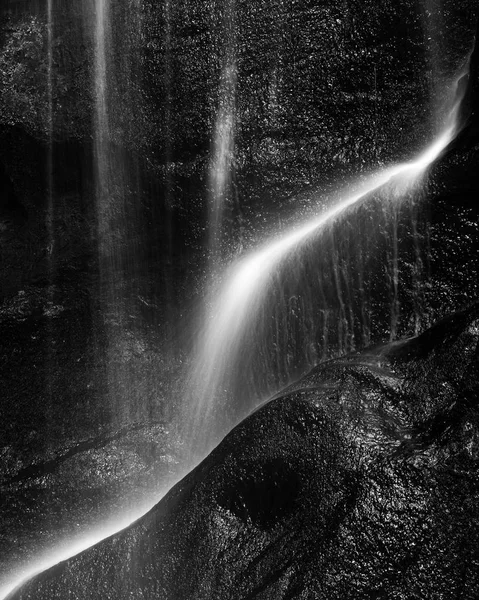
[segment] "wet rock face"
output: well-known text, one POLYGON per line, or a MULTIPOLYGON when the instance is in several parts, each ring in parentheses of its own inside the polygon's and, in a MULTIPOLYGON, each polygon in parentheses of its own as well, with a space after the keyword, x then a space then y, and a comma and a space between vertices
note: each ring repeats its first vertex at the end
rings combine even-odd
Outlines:
MULTIPOLYGON (((27 585, 23 597, 127 598, 296 597, 477 597, 474 526, 477 522, 476 328, 469 312, 465 322, 445 324, 447 334, 392 347, 382 354, 326 363, 286 397, 269 405, 241 425, 204 464, 136 527, 27 585)), ((179 379, 177 360, 164 359, 156 341, 143 351, 132 324, 121 324, 115 359, 116 372, 135 371, 134 391, 121 408, 104 403, 106 360, 93 355, 92 332, 101 337, 89 311, 99 314, 96 293, 96 221, 93 184, 92 118, 93 24, 78 2, 54 2, 53 148, 49 148, 48 61, 45 3, 10 0, 2 6, 0 70, 0 160, 7 166, 0 191, 1 295, 7 298, 0 308, 0 361, 3 365, 2 446, 2 564, 17 565, 40 537, 47 539, 62 527, 68 536, 89 512, 100 522, 102 509, 125 493, 140 499, 151 481, 166 476, 171 452, 161 446, 169 434, 163 421, 173 403, 169 381, 179 379), (47 229, 47 167, 52 151, 54 199, 54 245, 47 229), (162 373, 149 390, 151 372, 162 373)), ((236 50, 238 71, 235 161, 226 219, 232 253, 281 219, 317 205, 317 186, 373 165, 410 156, 429 139, 433 90, 455 72, 469 48, 477 9, 471 0, 445 0, 433 19, 415 2, 269 2, 237 2, 236 50)), ((136 172, 130 200, 141 205, 145 223, 137 244, 151 261, 134 300, 131 320, 163 319, 175 304, 173 320, 180 321, 183 300, 197 294, 205 250, 204 226, 209 161, 226 40, 222 1, 167 3, 144 0, 139 21, 131 18, 131 3, 112 2, 115 47, 121 47, 109 72, 114 136, 112 147, 127 171, 136 172), (162 291, 177 286, 172 297, 162 291)), ((306 365, 389 337, 392 292, 399 276, 397 336, 409 336, 478 297, 477 55, 472 59, 466 129, 431 171, 425 191, 398 208, 373 201, 333 227, 324 242, 290 265, 293 280, 301 275, 319 318, 287 325, 263 346, 280 372, 264 367, 257 376, 286 382, 306 365), (397 241, 399 259, 395 262, 391 253, 397 241)), ((292 319, 305 312, 286 280, 280 281, 292 319)))
MULTIPOLYGON (((236 2, 234 36, 224 26, 226 2, 159 3, 146 0, 134 6, 111 1, 111 37, 107 51, 108 71, 107 84, 112 142, 138 158, 141 165, 161 186, 171 182, 170 198, 162 187, 139 200, 151 217, 152 205, 172 206, 184 228, 176 231, 201 248, 208 189, 207 176, 221 86, 221 71, 228 44, 232 45, 238 70, 235 106, 235 155, 231 185, 226 203, 226 246, 248 245, 263 220, 276 222, 278 210, 289 214, 302 206, 291 199, 301 193, 329 190, 325 184, 351 177, 370 167, 409 157, 429 139, 433 119, 431 98, 440 103, 444 78, 452 77, 471 45, 475 8, 472 0, 444 1, 438 14, 432 15, 417 1, 388 2, 291 3, 270 0, 255 8, 248 2, 236 2)), ((6 162, 18 196, 30 215, 28 244, 14 239, 25 262, 31 262, 30 246, 40 255, 46 248, 44 189, 39 193, 47 163, 49 136, 58 149, 54 158, 55 206, 60 206, 61 220, 70 230, 58 246, 68 245, 68 254, 76 254, 71 237, 86 239, 96 226, 91 212, 92 190, 87 183, 92 176, 91 140, 94 136, 94 14, 75 2, 53 2, 53 38, 50 59, 45 4, 11 1, 2 10, 0 70, 3 92, 0 102, 0 158, 6 162), (80 157, 66 171, 62 145, 67 141, 77 143, 80 157), (37 147, 25 152, 24 133, 33 137, 37 147), (49 59, 53 65, 51 107, 49 103, 49 59), (11 128, 20 129, 22 135, 10 135, 11 128)), ((162 234, 162 210, 153 215, 155 228, 145 246, 162 234)), ((95 252, 94 241, 80 248, 83 260, 95 252)))
POLYGON ((249 416, 192 472, 174 488, 153 510, 127 529, 27 582, 11 599, 100 598, 328 598, 476 598, 479 592, 478 508, 479 413, 476 406, 479 389, 479 309, 477 305, 442 322, 418 338, 374 348, 362 353, 323 363, 296 384, 249 416))
POLYGON ((261 472, 262 480, 258 481, 256 476, 249 476, 250 470, 246 464, 246 472, 235 476, 229 485, 217 499, 218 505, 245 523, 250 523, 261 529, 269 530, 294 510, 296 501, 300 490, 300 478, 294 469, 292 465, 277 457, 262 465, 261 472))

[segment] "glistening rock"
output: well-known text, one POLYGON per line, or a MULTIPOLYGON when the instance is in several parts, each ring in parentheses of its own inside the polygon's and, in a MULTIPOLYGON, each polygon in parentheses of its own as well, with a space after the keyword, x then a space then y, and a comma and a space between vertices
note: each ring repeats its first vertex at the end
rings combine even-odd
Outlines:
POLYGON ((321 364, 283 394, 261 407, 235 428, 213 452, 146 515, 125 530, 37 576, 11 595, 10 599, 175 599, 316 598, 320 599, 399 598, 477 598, 479 594, 479 517, 478 498, 479 418, 477 404, 479 385, 479 304, 442 321, 417 338, 381 346, 321 364))

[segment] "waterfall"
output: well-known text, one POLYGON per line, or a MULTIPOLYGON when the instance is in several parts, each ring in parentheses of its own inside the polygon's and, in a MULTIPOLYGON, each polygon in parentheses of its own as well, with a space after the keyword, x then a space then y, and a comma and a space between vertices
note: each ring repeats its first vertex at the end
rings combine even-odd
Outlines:
MULTIPOLYGON (((320 212, 317 216, 273 238, 267 243, 237 260, 227 269, 214 299, 211 303, 196 348, 185 394, 191 404, 187 408, 187 432, 193 446, 192 461, 196 461, 207 453, 221 437, 255 405, 231 409, 231 404, 237 402, 234 380, 238 378, 240 385, 247 386, 247 373, 237 373, 238 363, 243 355, 249 353, 261 332, 265 309, 265 298, 275 279, 280 278, 284 262, 294 255, 300 262, 302 250, 306 242, 320 240, 322 233, 348 211, 366 201, 373 194, 381 194, 397 203, 420 184, 429 167, 454 138, 458 130, 459 108, 463 90, 458 87, 462 74, 452 87, 451 102, 441 129, 429 146, 412 161, 391 166, 374 173, 350 191, 338 195, 340 199, 328 209, 320 212)), ((391 321, 393 328, 397 321, 397 263, 394 269, 394 294, 391 321)), ((268 394, 279 390, 269 389, 268 394)))
MULTIPOLYGON (((307 302, 298 292, 299 270, 307 250, 321 245, 321 241, 343 217, 366 205, 373 196, 397 206, 418 188, 429 167, 440 155, 457 133, 461 90, 457 90, 434 140, 413 160, 380 170, 338 192, 333 203, 317 198, 317 211, 307 222, 299 218, 295 225, 278 233, 234 261, 223 273, 220 284, 208 294, 208 306, 185 386, 187 430, 193 463, 203 457, 224 433, 262 401, 276 392, 294 373, 292 354, 298 345, 304 345, 305 364, 309 365, 320 358, 326 359, 335 317, 327 303, 323 285, 327 277, 339 308, 340 349, 345 352, 352 345, 351 304, 354 290, 337 246, 333 245, 332 274, 315 269, 320 319, 316 321, 305 309, 307 302), (276 373, 270 374, 267 360, 254 362, 261 352, 273 354, 276 373), (324 342, 319 350, 309 342, 318 332, 324 342), (250 372, 265 378, 257 387, 249 381, 250 372), (268 345, 272 335, 277 348, 274 352, 268 345), (265 336, 266 327, 272 329, 270 337, 265 336), (250 370, 241 370, 245 363, 250 370)), ((120 148, 124 141, 118 131, 112 95, 116 94, 115 77, 120 81, 124 73, 115 72, 112 14, 121 5, 108 0, 93 0, 95 18, 88 14, 88 31, 93 31, 94 60, 92 82, 94 106, 93 133, 99 274, 102 305, 97 323, 105 330, 108 395, 112 403, 111 413, 117 420, 144 417, 148 401, 143 398, 133 406, 132 393, 135 383, 131 368, 117 359, 124 333, 133 330, 130 319, 135 310, 131 297, 135 292, 130 281, 138 265, 138 257, 131 238, 139 226, 132 206, 137 197, 128 165, 120 148)), ((210 167, 210 268, 218 270, 225 206, 229 192, 234 161, 237 66, 234 0, 224 0, 225 45, 210 167)), ((130 514, 121 507, 120 515, 111 515, 91 534, 85 534, 81 540, 66 540, 53 551, 35 559, 23 579, 87 548, 131 523, 157 502, 162 494, 149 490, 130 514)), ((53 248, 53 136, 54 117, 53 0, 47 0, 48 26, 48 93, 50 144, 48 171, 48 217, 49 237, 53 248)), ((165 76, 168 97, 165 128, 168 133, 173 129, 173 94, 171 88, 174 72, 171 60, 173 2, 166 0, 164 4, 167 54, 165 76)), ((398 321, 398 231, 393 222, 393 247, 391 262, 391 331, 393 335, 398 321)), ((359 269, 357 280, 363 321, 362 342, 365 346, 371 340, 364 275, 359 269)), ((166 142, 167 202, 172 203, 173 192, 168 163, 173 162, 171 145, 166 142)), ((271 107, 276 104, 277 82, 272 80, 270 99, 271 107)))

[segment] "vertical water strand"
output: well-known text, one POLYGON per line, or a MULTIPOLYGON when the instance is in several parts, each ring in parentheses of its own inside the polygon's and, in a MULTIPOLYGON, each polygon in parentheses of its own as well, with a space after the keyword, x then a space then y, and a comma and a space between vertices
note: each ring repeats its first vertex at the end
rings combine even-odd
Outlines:
POLYGON ((412 279, 411 285, 413 297, 414 327, 414 335, 418 335, 421 331, 422 321, 425 314, 424 284, 426 279, 423 256, 423 253, 427 253, 428 248, 423 248, 424 243, 423 238, 419 230, 418 206, 415 198, 411 198, 409 205, 410 209, 410 215, 412 235, 414 247, 414 253, 415 261, 413 266, 412 279))
MULTIPOLYGON (((94 0, 94 70, 93 74, 94 106, 93 132, 95 191, 99 280, 98 290, 99 298, 99 313, 98 317, 100 328, 104 335, 100 339, 98 350, 102 360, 105 361, 106 391, 112 417, 121 413, 119 397, 115 392, 117 374, 112 359, 118 329, 121 325, 121 316, 119 310, 120 299, 118 294, 119 284, 116 277, 119 272, 116 264, 117 258, 114 225, 114 214, 112 210, 111 185, 110 118, 108 107, 108 77, 109 27, 109 0, 94 0)), ((117 173, 117 178, 121 177, 121 173, 117 173)))
POLYGON ((123 18, 122 6, 107 0, 95 0, 95 48, 94 81, 95 96, 94 149, 99 270, 100 320, 104 329, 102 356, 105 361, 106 387, 111 425, 115 429, 132 423, 141 407, 135 402, 136 388, 132 363, 129 359, 131 346, 137 343, 137 333, 132 324, 135 319, 138 277, 137 202, 136 183, 133 176, 133 161, 127 150, 129 137, 134 135, 133 97, 131 87, 134 58, 131 54, 131 39, 135 38, 134 7, 131 3, 127 6, 131 12, 123 18))
MULTIPOLYGON (((54 219, 54 187, 53 164, 54 125, 53 110, 53 0, 47 0, 47 75, 46 87, 47 99, 47 141, 46 174, 47 192, 46 205, 46 219, 47 239, 46 256, 48 275, 48 286, 47 299, 49 310, 54 304, 54 260, 55 242, 54 219)), ((46 334, 47 346, 45 353, 46 363, 46 394, 45 415, 47 422, 51 422, 50 413, 52 409, 53 390, 54 354, 53 350, 55 342, 54 322, 50 317, 47 321, 47 330, 46 334)))
POLYGON ((322 312, 323 329, 322 330, 322 341, 321 360, 327 360, 329 357, 328 351, 329 347, 329 322, 330 310, 325 308, 322 312))
POLYGON ((397 206, 389 206, 387 213, 387 218, 390 222, 391 232, 391 246, 389 262, 390 274, 390 292, 391 296, 390 307, 390 341, 394 341, 397 337, 398 328, 400 316, 399 291, 399 266, 398 243, 398 224, 399 218, 397 206))
MULTIPOLYGON (((423 27, 426 40, 427 57, 429 80, 430 116, 433 130, 439 131, 444 125, 442 121, 447 114, 444 110, 445 106, 452 103, 456 90, 442 80, 444 76, 443 67, 443 35, 444 31, 443 0, 424 0, 423 12, 424 16, 423 27)), ((413 333, 417 336, 421 331, 426 316, 425 311, 425 293, 428 274, 424 266, 428 261, 429 248, 424 238, 427 238, 427 234, 421 235, 419 220, 419 205, 421 198, 410 197, 410 218, 412 237, 414 248, 414 263, 412 267, 412 285, 414 318, 413 333)), ((427 229, 429 225, 425 223, 422 230, 427 229)))
POLYGON ((96 200, 98 239, 100 263, 100 272, 102 268, 102 262, 108 254, 108 241, 109 237, 108 224, 108 203, 109 181, 108 156, 109 124, 107 102, 106 33, 106 25, 108 17, 108 0, 95 0, 94 75, 94 98, 95 102, 93 139, 94 143, 95 190, 96 200))
POLYGON ((370 297, 366 280, 365 267, 368 257, 368 247, 364 248, 361 242, 358 245, 359 250, 358 261, 358 286, 360 307, 361 319, 361 346, 364 348, 370 344, 371 338, 371 331, 370 318, 371 314, 370 301, 370 297))
POLYGON ((314 289, 318 289, 318 306, 319 312, 318 317, 318 332, 321 331, 320 338, 315 340, 317 346, 316 350, 319 360, 325 360, 329 343, 329 334, 328 330, 329 324, 328 320, 329 306, 326 296, 325 289, 331 286, 331 281, 326 282, 322 274, 320 269, 317 269, 315 274, 314 289))
MULTIPOLYGON (((165 306, 170 314, 167 315, 167 328, 172 330, 174 321, 172 308, 176 304, 174 296, 174 256, 173 241, 174 237, 173 224, 173 205, 174 201, 173 192, 173 146, 172 142, 173 136, 173 77, 172 54, 172 11, 171 0, 165 0, 164 7, 165 36, 164 61, 165 112, 164 117, 164 146, 165 150, 164 157, 165 188, 164 195, 165 215, 166 263, 164 267, 165 306)), ((172 332, 168 330, 167 336, 169 339, 172 332)))
POLYGON ((54 246, 53 215, 53 126, 53 30, 53 0, 48 0, 47 5, 47 121, 48 139, 47 162, 47 214, 46 218, 48 239, 48 249, 47 247, 50 276, 52 269, 52 262, 54 246))
POLYGON ((214 131, 213 152, 210 168, 210 194, 208 223, 209 227, 209 243, 211 267, 213 271, 221 250, 222 230, 225 205, 230 188, 234 157, 237 66, 235 0, 224 0, 223 9, 223 63, 221 69, 217 114, 214 131))
MULTIPOLYGON (((213 133, 212 153, 209 166, 208 187, 208 286, 203 316, 206 322, 212 318, 210 312, 217 292, 215 282, 221 257, 224 214, 230 188, 234 156, 237 69, 236 8, 235 0, 223 0, 221 5, 222 62, 220 69, 220 76, 216 117, 213 133)), ((207 414, 201 414, 201 406, 191 409, 191 403, 195 402, 198 392, 195 388, 194 378, 187 377, 185 393, 188 399, 186 406, 184 437, 190 440, 189 459, 193 464, 209 447, 214 435, 207 430, 211 426, 207 414)), ((200 340, 193 352, 193 372, 205 358, 201 356, 204 351, 200 340)), ((227 398, 229 391, 225 386, 220 393, 227 398)), ((218 388, 212 391, 217 396, 223 377, 218 382, 218 388)), ((215 401, 219 400, 216 396, 215 401)))
POLYGON ((442 12, 442 0, 424 0, 424 6, 423 10, 424 18, 424 35, 426 39, 427 59, 429 69, 429 94, 431 105, 431 109, 430 113, 434 127, 438 128, 440 125, 441 107, 451 99, 447 97, 448 90, 448 86, 441 80, 443 76, 443 60, 447 53, 443 51, 443 42, 444 24, 442 12))
POLYGON ((353 234, 348 223, 344 226, 348 229, 342 244, 342 249, 340 262, 341 268, 341 273, 343 281, 343 300, 347 308, 345 316, 347 326, 346 351, 351 352, 356 349, 355 330, 355 323, 354 302, 353 298, 354 294, 354 273, 355 269, 352 264, 355 260, 351 250, 351 242, 353 234))
MULTIPOLYGON (((112 180, 116 172, 121 172, 120 185, 117 191, 119 210, 118 236, 126 239, 123 279, 128 286, 126 311, 131 312, 139 293, 138 280, 141 264, 139 258, 141 222, 141 191, 138 156, 128 150, 137 135, 136 114, 141 105, 141 79, 140 56, 142 20, 142 0, 130 0, 129 5, 121 13, 121 27, 110 28, 112 33, 119 30, 124 32, 123 36, 128 39, 128 47, 122 51, 118 36, 112 39, 110 55, 111 69, 115 74, 115 88, 123 86, 122 97, 109 102, 115 110, 118 102, 126 106, 125 124, 121 127, 115 123, 115 129, 119 132, 113 141, 118 147, 119 158, 111 164, 112 180), (124 69, 117 67, 124 62, 124 69)), ((109 16, 117 26, 118 17, 109 16)), ((123 244, 119 241, 120 250, 123 251, 123 244)))
POLYGON ((338 249, 334 235, 331 236, 332 244, 331 250, 332 258, 332 271, 338 310, 337 322, 338 324, 337 333, 338 347, 341 354, 346 352, 347 348, 348 330, 348 326, 345 303, 343 297, 343 288, 341 282, 341 270, 339 249, 338 249))
MULTIPOLYGON (((281 271, 287 264, 286 258, 291 255, 300 258, 307 240, 314 239, 316 244, 339 218, 354 206, 377 196, 385 202, 398 203, 411 191, 421 184, 429 166, 433 162, 456 135, 460 95, 446 117, 444 128, 415 160, 379 170, 338 196, 338 200, 323 212, 273 239, 233 264, 225 275, 224 281, 212 303, 197 345, 196 353, 187 382, 186 396, 191 402, 189 414, 185 415, 188 422, 188 431, 197 447, 195 459, 200 459, 237 420, 253 407, 251 403, 261 401, 259 393, 246 404, 233 411, 224 406, 225 399, 230 396, 234 402, 249 384, 241 380, 241 389, 236 385, 238 359, 252 347, 252 341, 260 346, 263 333, 259 316, 266 307, 273 276, 281 276, 281 271), (235 421, 225 422, 224 414, 235 413, 235 421)), ((338 349, 344 351, 348 342, 348 324, 340 278, 338 249, 332 240, 332 287, 335 292, 339 306, 338 349)), ((393 267, 393 279, 398 272, 393 267)), ((274 319, 274 309, 269 311, 274 319)))

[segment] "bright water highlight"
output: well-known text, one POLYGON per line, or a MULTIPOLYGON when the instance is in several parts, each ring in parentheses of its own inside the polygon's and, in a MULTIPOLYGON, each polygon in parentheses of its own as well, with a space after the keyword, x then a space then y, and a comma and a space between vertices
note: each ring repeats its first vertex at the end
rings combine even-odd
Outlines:
MULTIPOLYGON (((378 191, 398 201, 420 184, 428 168, 455 137, 459 128, 458 119, 463 90, 458 88, 462 73, 453 87, 451 95, 454 99, 441 130, 434 141, 413 161, 399 164, 374 173, 353 193, 316 217, 276 238, 233 264, 226 272, 223 282, 208 310, 203 331, 199 340, 188 381, 186 395, 191 401, 187 430, 193 446, 192 461, 196 462, 207 454, 215 444, 236 422, 224 422, 224 417, 216 414, 225 410, 224 399, 219 409, 222 396, 232 395, 227 401, 235 401, 235 390, 231 383, 238 357, 245 347, 260 329, 261 310, 273 277, 284 259, 300 250, 302 244, 317 235, 347 210, 378 191)), ((234 417, 238 421, 246 415, 241 412, 234 417)))

